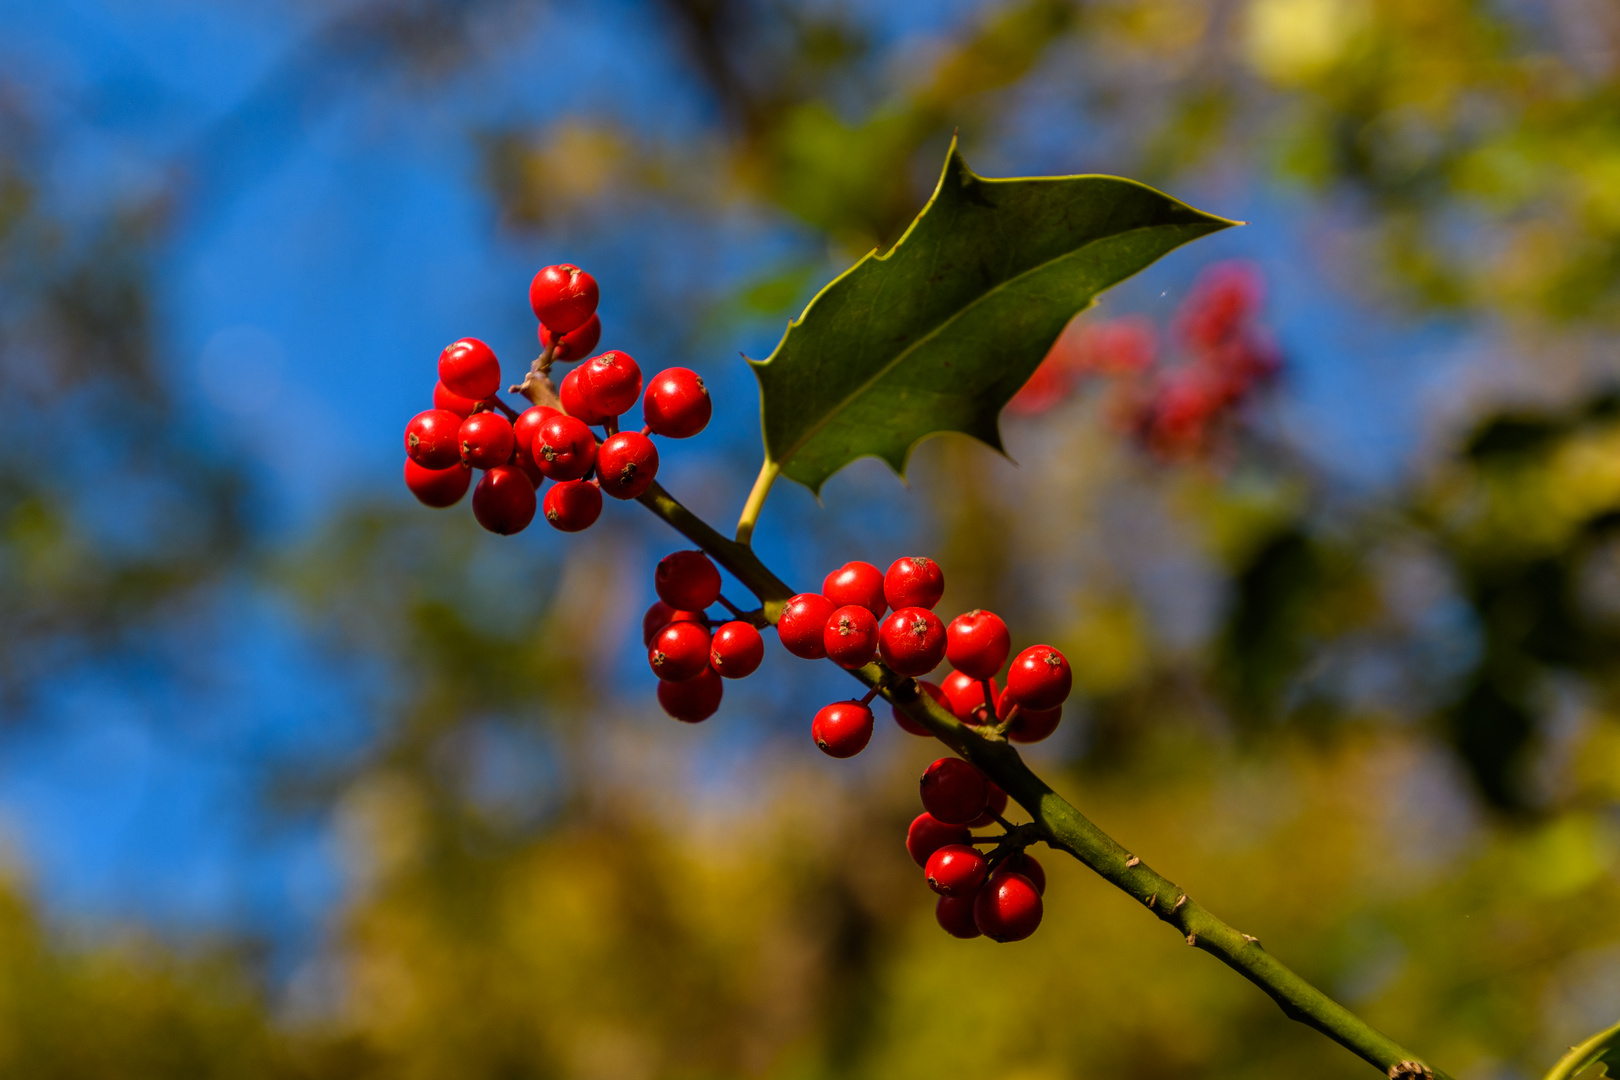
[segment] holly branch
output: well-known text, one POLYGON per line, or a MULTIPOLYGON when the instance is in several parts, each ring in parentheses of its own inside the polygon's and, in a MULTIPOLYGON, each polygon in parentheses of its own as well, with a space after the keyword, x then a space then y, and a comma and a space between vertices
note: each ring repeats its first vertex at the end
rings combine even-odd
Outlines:
MULTIPOLYGON (((1192 945, 1218 958, 1269 995, 1289 1017, 1315 1029, 1397 1080, 1450 1080, 1447 1076, 1328 996, 1269 953, 1256 936, 1236 930, 1190 898, 1186 892, 1129 851, 1038 777, 1006 738, 968 726, 917 687, 915 679, 898 676, 877 660, 850 673, 932 732, 942 742, 985 773, 1030 814, 1043 842, 1070 854, 1174 928, 1192 945)), ((725 538, 655 482, 638 500, 710 556, 756 595, 768 621, 773 623, 795 591, 764 565, 750 546, 725 538)))

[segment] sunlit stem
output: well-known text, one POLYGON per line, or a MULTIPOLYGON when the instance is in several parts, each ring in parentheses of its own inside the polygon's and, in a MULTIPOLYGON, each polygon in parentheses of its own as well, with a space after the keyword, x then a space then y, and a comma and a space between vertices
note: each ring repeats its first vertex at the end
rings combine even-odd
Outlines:
POLYGON ((746 502, 739 519, 735 536, 736 542, 745 545, 750 545, 755 525, 774 481, 780 472, 780 465, 767 459, 764 463, 746 502))

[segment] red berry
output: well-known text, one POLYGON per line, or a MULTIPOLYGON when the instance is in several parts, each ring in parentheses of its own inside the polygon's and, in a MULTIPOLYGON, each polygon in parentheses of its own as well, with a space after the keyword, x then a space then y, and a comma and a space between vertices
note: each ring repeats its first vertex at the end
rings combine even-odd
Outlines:
POLYGON ((448 410, 433 409, 418 414, 408 423, 405 435, 405 446, 409 457, 424 468, 438 470, 461 462, 458 434, 462 419, 448 410))
POLYGON ((895 611, 882 624, 879 639, 879 649, 884 663, 898 674, 916 676, 928 673, 938 666, 945 653, 946 635, 944 624, 932 611, 922 607, 905 607, 895 611))
POLYGON ((689 723, 696 723, 706 719, 716 711, 722 699, 723 687, 721 678, 712 669, 705 669, 694 677, 680 682, 658 681, 657 698, 664 711, 673 718, 689 723))
MULTIPOLYGON (((572 362, 589 355, 599 342, 601 334, 601 324, 598 316, 594 314, 583 325, 561 336, 552 358, 559 362, 572 362)), ((545 324, 541 323, 537 332, 542 349, 551 347, 554 336, 545 324)))
POLYGON ((661 679, 678 682, 695 677, 709 666, 710 635, 704 627, 695 623, 682 621, 668 624, 655 635, 649 648, 648 657, 653 671, 661 679))
POLYGON ((460 456, 465 463, 475 468, 488 469, 507 464, 512 459, 515 442, 512 424, 502 415, 494 412, 478 412, 461 422, 459 432, 460 456))
POLYGON ((882 574, 871 564, 853 560, 826 576, 822 593, 837 607, 857 605, 868 609, 875 618, 881 619, 887 607, 884 597, 882 574))
POLYGON ((754 626, 744 621, 731 621, 718 628, 712 639, 710 654, 710 663, 714 670, 726 678, 744 678, 753 673, 761 665, 764 649, 762 637, 754 626))
POLYGON ((544 477, 530 457, 521 455, 515 451, 511 460, 511 466, 522 471, 534 489, 538 490, 544 482, 544 477))
POLYGON ((501 466, 488 470, 478 483, 474 491, 472 504, 475 518, 486 529, 497 534, 508 535, 521 531, 529 525, 534 516, 536 508, 536 490, 522 470, 512 466, 501 466))
MULTIPOLYGON (((960 722, 981 726, 989 721, 987 711, 980 711, 985 702, 983 682, 959 671, 952 671, 943 682, 942 687, 953 713, 960 722)), ((991 678, 990 683, 993 700, 1000 701, 1002 697, 998 691, 995 680, 991 678)))
POLYGON ((586 393, 581 377, 582 368, 576 368, 563 378, 558 388, 558 396, 565 412, 588 425, 602 425, 611 417, 596 411, 586 393))
POLYGON ((454 505, 464 496, 470 483, 471 470, 459 463, 440 470, 427 469, 407 457, 405 468, 405 480, 408 488, 418 500, 429 507, 444 508, 454 505))
POLYGON ((936 919, 941 927, 954 937, 961 939, 971 939, 982 935, 974 918, 974 895, 958 897, 941 896, 936 905, 936 919))
POLYGON ((988 797, 986 807, 984 812, 968 824, 968 828, 984 828, 996 823, 996 815, 1004 814, 1008 801, 1008 796, 997 784, 987 779, 988 797))
POLYGON ((544 501, 544 513, 548 523, 558 530, 566 532, 578 532, 590 527, 598 518, 602 509, 602 496, 598 487, 589 481, 573 480, 555 484, 546 495, 544 501))
POLYGON ((1022 651, 1015 659, 1008 673, 1006 695, 1008 699, 1026 709, 1045 710, 1060 706, 1069 695, 1072 685, 1072 674, 1066 658, 1056 649, 1046 645, 1036 645, 1022 651))
POLYGON ((478 401, 491 397, 500 387, 501 378, 498 360, 488 345, 475 338, 463 338, 446 347, 441 353, 438 363, 439 379, 448 390, 458 395, 478 401))
POLYGON ((827 656, 824 634, 825 627, 834 610, 834 605, 821 594, 799 594, 789 599, 777 621, 778 635, 785 649, 795 656, 806 659, 819 659, 827 656))
MULTIPOLYGON (((1010 740, 1021 743, 1033 743, 1041 741, 1053 734, 1062 719, 1062 706, 1046 710, 1030 710, 1020 707, 1017 715, 1008 726, 1006 733, 1010 740)), ((1012 707, 1004 690, 1002 696, 1001 714, 1004 719, 1012 707)))
MULTIPOLYGON (((922 736, 932 736, 932 732, 924 725, 917 721, 897 705, 893 709, 893 715, 896 722, 902 729, 912 734, 922 736)), ((931 682, 924 680, 917 680, 917 687, 949 711, 950 706, 943 690, 931 682)))
POLYGON ((985 858, 970 846, 963 844, 949 844, 938 849, 926 860, 925 873, 930 888, 944 896, 970 896, 986 881, 988 868, 985 858))
POLYGON ((992 875, 992 879, 1007 874, 1017 874, 1029 880, 1039 894, 1043 895, 1046 887, 1046 876, 1040 863, 1025 851, 1010 856, 1000 863, 992 875))
POLYGON ((608 495, 625 500, 637 498, 654 482, 659 464, 657 449, 650 440, 638 432, 620 432, 607 438, 597 451, 598 478, 602 489, 608 495))
POLYGON ((920 791, 924 808, 937 819, 948 824, 967 825, 982 813, 988 801, 988 781, 978 769, 961 758, 946 757, 937 760, 926 769, 920 781, 920 791))
POLYGON ((639 367, 627 353, 611 350, 585 362, 580 369, 580 385, 588 407, 597 414, 616 417, 630 409, 641 395, 642 377, 639 367))
POLYGON ((837 758, 848 758, 860 752, 869 742, 873 729, 873 714, 867 706, 856 700, 833 703, 822 708, 816 715, 812 724, 812 736, 818 747, 830 756, 837 758))
POLYGON ((547 419, 541 424, 532 447, 532 455, 537 466, 546 477, 560 481, 579 479, 587 474, 595 464, 597 449, 595 437, 586 425, 574 417, 560 414, 547 419))
POLYGON ((657 600, 649 607, 643 618, 643 646, 650 646, 653 638, 659 630, 673 622, 682 621, 693 622, 706 627, 707 621, 702 612, 676 610, 661 600, 657 600))
POLYGON ((558 411, 548 406, 534 406, 521 413, 513 425, 517 457, 531 466, 535 465, 533 454, 534 444, 540 428, 546 420, 553 416, 559 415, 558 411))
POLYGON ((697 434, 705 428, 712 414, 712 403, 702 378, 687 368, 671 368, 660 372, 648 384, 643 403, 645 422, 653 433, 673 438, 686 438, 697 434))
POLYGON ((599 289, 593 277, 570 264, 558 264, 543 268, 532 280, 529 291, 531 306, 538 320, 555 333, 565 334, 583 326, 595 313, 599 298, 599 289))
POLYGON ((907 607, 933 608, 942 596, 944 587, 942 571, 936 562, 925 557, 902 557, 893 562, 883 577, 883 591, 888 606, 896 610, 907 607))
POLYGON ((908 853, 919 867, 925 867, 931 855, 940 848, 952 844, 967 844, 972 835, 966 826, 941 822, 931 814, 925 812, 917 816, 908 828, 906 846, 908 853))
POLYGON ((656 567, 654 585, 658 597, 678 609, 701 611, 713 605, 718 599, 721 588, 721 579, 718 571, 705 553, 697 550, 675 552, 663 558, 656 567))
POLYGON ((956 617, 948 626, 946 657, 954 668, 975 678, 988 678, 998 673, 1005 662, 1010 649, 1010 637, 1005 623, 992 612, 975 610, 956 617))
POLYGON ((464 418, 470 415, 481 402, 474 399, 457 394, 444 385, 443 381, 436 383, 433 398, 435 408, 451 411, 464 418))
POLYGON ((973 909, 975 923, 982 933, 993 940, 1004 943, 1028 938, 1038 926, 1043 913, 1041 896, 1030 880, 1016 873, 1002 875, 998 874, 976 894, 973 909))
POLYGON ((845 606, 834 610, 823 629, 824 648, 827 656, 844 668, 853 669, 865 666, 876 655, 878 640, 878 627, 873 614, 864 606, 845 606))

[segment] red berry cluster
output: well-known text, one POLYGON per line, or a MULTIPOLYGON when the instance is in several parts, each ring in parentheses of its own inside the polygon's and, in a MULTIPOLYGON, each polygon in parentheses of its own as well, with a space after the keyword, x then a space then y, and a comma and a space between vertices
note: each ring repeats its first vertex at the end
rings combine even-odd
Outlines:
POLYGON ((929 887, 937 894, 936 919, 947 932, 960 939, 983 935, 999 942, 1019 941, 1031 935, 1041 922, 1045 875, 1040 863, 1017 844, 981 855, 972 845, 1001 841, 997 838, 974 838, 971 830, 1006 821, 1001 818, 1008 796, 969 762, 947 756, 932 763, 921 777, 920 792, 925 811, 912 821, 906 837, 907 852, 924 871, 929 887))
POLYGON ((1200 457, 1215 447, 1217 435, 1249 400, 1280 371, 1281 359, 1275 344, 1258 322, 1264 287, 1258 271, 1247 263, 1233 261, 1214 264, 1202 273, 1174 317, 1174 337, 1186 359, 1173 367, 1157 365, 1158 342, 1151 322, 1136 316, 1101 322, 1077 321, 1058 340, 1042 364, 1008 406, 1011 412, 1027 415, 1043 413, 1067 400, 1085 376, 1100 375, 1115 379, 1115 392, 1109 410, 1119 425, 1144 447, 1166 458, 1200 457))
MULTIPOLYGON (((644 389, 640 368, 628 354, 612 350, 590 358, 563 377, 557 396, 561 409, 537 403, 520 414, 497 397, 502 375, 495 353, 482 341, 468 337, 448 345, 439 358, 433 409, 418 414, 407 424, 405 477, 408 488, 428 507, 449 507, 464 497, 474 468, 485 470, 473 493, 473 513, 482 527, 502 535, 520 532, 534 520, 544 479, 555 481, 542 502, 546 521, 561 531, 576 532, 590 527, 601 514, 603 493, 626 501, 640 496, 655 479, 660 459, 649 434, 681 439, 699 433, 708 423, 713 408, 701 378, 689 369, 671 368, 656 375, 644 389), (646 427, 640 432, 619 430, 618 418, 641 399, 646 427), (591 427, 604 429, 600 442, 591 427)), ((599 343, 598 286, 589 273, 562 263, 539 271, 528 290, 545 353, 539 367, 543 376, 554 361, 574 361, 586 356, 599 343)))
MULTIPOLYGON (((894 673, 918 679, 917 685, 964 723, 979 726, 1002 723, 1009 738, 1026 743, 1042 740, 1054 732, 1073 680, 1068 663, 1059 651, 1047 645, 1031 646, 1013 659, 1005 690, 997 691, 995 677, 1007 662, 1011 638, 1002 619, 981 609, 958 616, 947 626, 932 610, 944 591, 943 575, 937 563, 922 556, 896 559, 885 574, 867 562, 849 562, 827 576, 821 593, 800 594, 788 600, 776 627, 784 647, 794 655, 810 659, 826 657, 846 668, 860 668, 878 657, 894 673), (931 672, 945 659, 954 669, 941 686, 917 677, 931 672)), ((817 746, 833 757, 850 757, 865 747, 872 733, 872 713, 864 702, 855 700, 831 704, 818 713, 811 727, 817 746)), ((896 706, 893 713, 897 725, 922 737, 932 734, 896 706)))
POLYGON ((692 724, 706 719, 718 709, 723 693, 722 678, 745 678, 759 667, 764 655, 764 642, 755 624, 739 619, 715 623, 704 612, 720 600, 721 581, 718 571, 703 551, 676 551, 659 562, 653 582, 658 598, 643 617, 643 637, 649 664, 659 679, 657 695, 660 704, 670 716, 692 724))

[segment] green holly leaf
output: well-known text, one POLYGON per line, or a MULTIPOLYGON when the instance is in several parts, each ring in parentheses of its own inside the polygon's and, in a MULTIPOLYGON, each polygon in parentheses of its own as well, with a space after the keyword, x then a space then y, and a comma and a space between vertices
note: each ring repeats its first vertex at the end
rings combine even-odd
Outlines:
POLYGON ((899 241, 881 256, 875 250, 823 289, 788 328, 770 358, 750 362, 761 386, 766 463, 817 492, 828 477, 858 457, 877 456, 902 475, 911 450, 925 437, 947 431, 963 432, 1001 451, 998 414, 1034 371, 1066 324, 1101 292, 1140 271, 1177 246, 1238 223, 1207 214, 1134 181, 1100 175, 987 180, 970 171, 953 142, 935 193, 899 241))
POLYGON ((1546 1076, 1544 1080, 1573 1080, 1577 1077, 1587 1080, 1610 1076, 1609 1065, 1620 1071, 1620 1022, 1612 1027, 1598 1033, 1569 1051, 1546 1076), (1586 1076, 1586 1070, 1597 1066, 1597 1071, 1586 1076))

